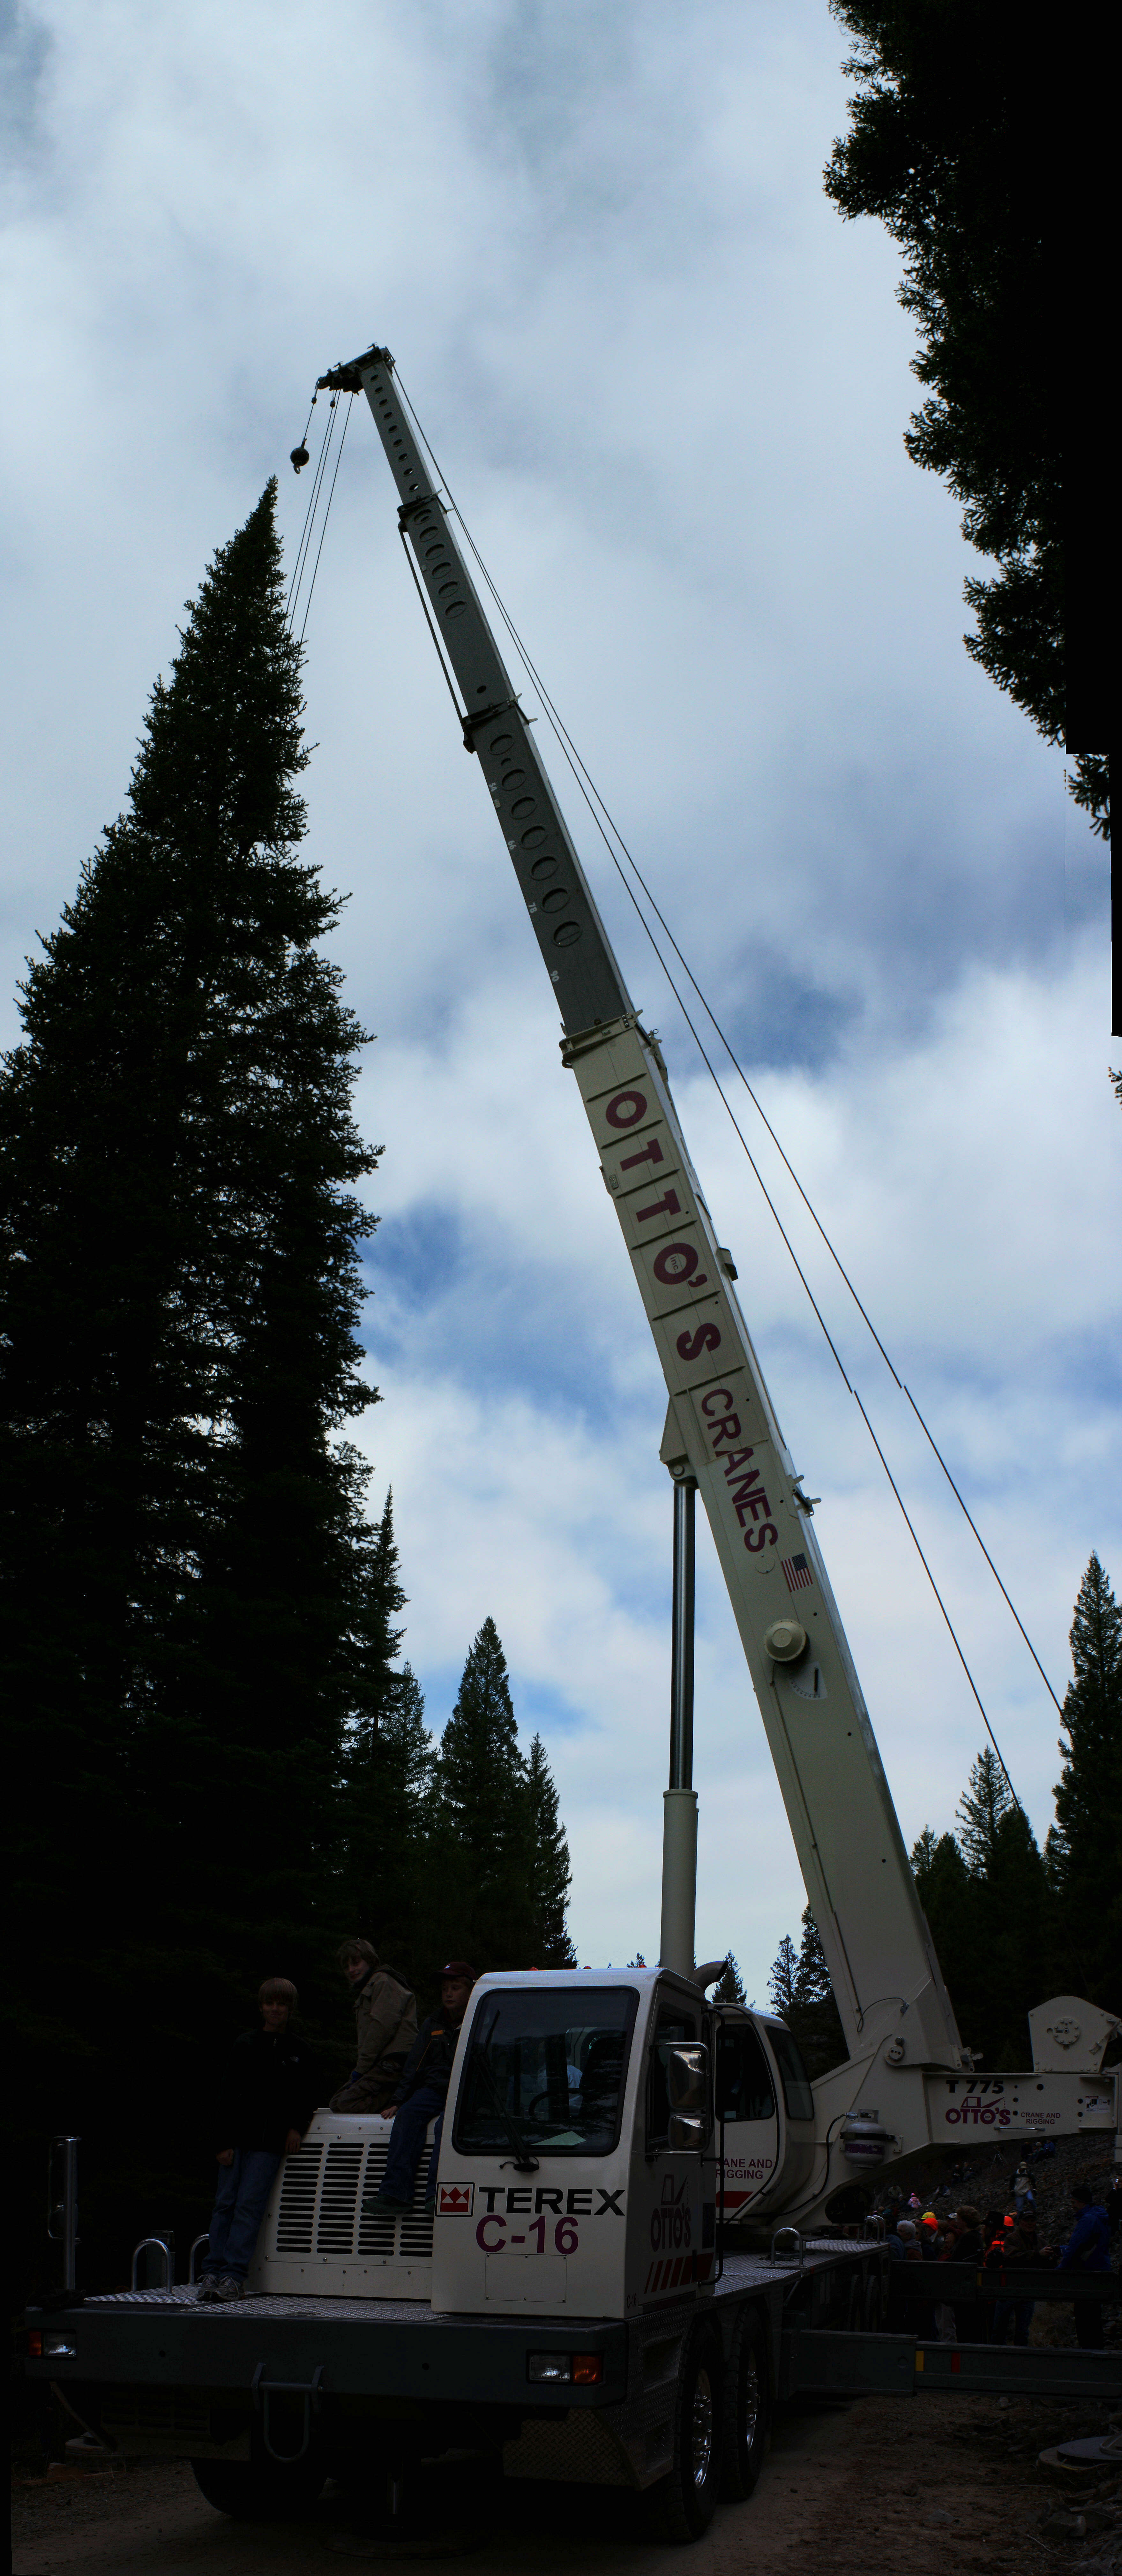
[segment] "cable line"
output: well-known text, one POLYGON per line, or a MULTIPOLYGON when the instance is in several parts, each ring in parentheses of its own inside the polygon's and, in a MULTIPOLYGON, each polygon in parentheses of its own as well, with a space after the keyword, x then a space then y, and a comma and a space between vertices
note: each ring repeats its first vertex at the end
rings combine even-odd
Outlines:
POLYGON ((398 375, 397 387, 438 482, 442 485, 499 615, 544 706, 552 730, 740 1142, 795 1267, 847 1389, 855 1395, 875 1447, 931 1583, 1014 1799, 1016 1794, 950 1619, 864 1406, 851 1385, 836 1346, 720 1080, 617 853, 617 844, 760 1118, 895 1383, 906 1396, 939 1465, 979 1545, 1052 1700, 1062 1716, 1061 1705, 1003 1581, 928 1426, 894 1364, 862 1300, 723 1029, 577 749, 492 578, 398 375))
POLYGON ((294 626, 299 594, 307 561, 329 451, 335 430, 337 396, 332 394, 320 452, 315 471, 302 534, 290 586, 286 612, 290 627, 294 626))
POLYGON ((351 394, 344 418, 332 478, 324 511, 321 533, 310 585, 308 590, 299 642, 303 642, 325 537, 337 478, 354 399, 351 394))
POLYGON ((941 1611, 1016 1806, 1023 1816, 1023 1810, 950 1617, 929 1564, 858 1391, 854 1388, 854 1395, 897 1501, 941 1611))

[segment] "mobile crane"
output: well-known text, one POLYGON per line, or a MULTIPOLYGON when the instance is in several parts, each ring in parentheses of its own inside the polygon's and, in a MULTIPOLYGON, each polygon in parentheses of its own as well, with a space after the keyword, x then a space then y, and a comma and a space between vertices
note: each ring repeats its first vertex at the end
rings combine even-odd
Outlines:
MULTIPOLYGON (((232 2511, 315 2489, 329 2469, 359 2478, 465 2442, 502 2447, 507 2474, 657 2488, 669 2535, 686 2540, 704 2529, 719 2494, 747 2496, 760 2469, 771 2397, 797 2387, 1031 2387, 1076 2393, 1109 2386, 1113 2355, 992 2351, 948 2348, 883 2333, 889 2265, 883 2244, 841 2233, 842 2192, 871 2170, 922 2145, 1080 2133, 1118 2138, 1120 2077, 1101 2063, 1117 2019, 1076 1997, 1054 1997, 1029 2015, 1034 2064, 1025 2074, 981 2074, 958 2034, 802 1484, 783 1437, 675 1111, 661 1050, 634 1010, 521 705, 383 347, 321 377, 319 387, 366 397, 396 483, 401 526, 457 703, 465 747, 477 755, 560 1012, 562 1065, 574 1072, 667 1384, 661 1454, 675 1485, 671 1757, 664 1812, 661 1954, 657 1970, 486 1975, 474 1989, 460 2034, 430 2218, 423 2167, 408 2215, 378 2209, 389 2123, 321 2111, 277 2178, 244 2303, 197 2309, 164 2247, 164 2286, 118 2294, 28 2311, 30 2372, 52 2378, 83 2425, 127 2454, 192 2457, 203 2492, 232 2511), (776 2017, 705 2001, 724 1962, 694 1962, 698 1806, 692 1780, 693 1498, 702 1494, 843 2023, 847 2060, 810 2084, 791 2035, 776 2017)), ((1019 2295, 1055 2296, 1055 2276, 1018 2276, 1019 2295)))

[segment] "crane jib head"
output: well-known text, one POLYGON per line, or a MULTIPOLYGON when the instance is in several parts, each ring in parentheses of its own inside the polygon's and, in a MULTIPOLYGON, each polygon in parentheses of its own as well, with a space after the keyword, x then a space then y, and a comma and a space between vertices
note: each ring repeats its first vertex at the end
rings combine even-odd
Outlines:
POLYGON ((380 363, 392 372, 394 363, 392 354, 386 349, 373 344, 353 361, 340 363, 317 380, 316 390, 346 391, 357 394, 363 390, 359 371, 363 364, 380 363))

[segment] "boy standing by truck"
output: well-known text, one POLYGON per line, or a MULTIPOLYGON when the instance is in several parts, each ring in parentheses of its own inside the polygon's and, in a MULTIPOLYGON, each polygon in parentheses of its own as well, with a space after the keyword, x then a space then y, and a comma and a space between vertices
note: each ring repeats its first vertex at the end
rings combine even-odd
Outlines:
POLYGON ((299 2002, 294 1984, 281 1976, 267 1979, 259 1990, 260 2029, 243 2034, 231 2048, 225 2065, 216 2124, 220 2134, 232 2142, 218 2148, 219 2179, 206 2253, 200 2271, 197 2295, 202 2302, 241 2299, 264 2211, 283 2157, 298 2152, 315 2106, 315 2079, 309 2054, 287 2025, 299 2002))

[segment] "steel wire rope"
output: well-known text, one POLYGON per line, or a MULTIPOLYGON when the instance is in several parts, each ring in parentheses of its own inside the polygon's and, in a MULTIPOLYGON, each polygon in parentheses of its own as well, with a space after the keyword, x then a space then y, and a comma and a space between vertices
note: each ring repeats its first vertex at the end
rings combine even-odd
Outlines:
POLYGON ((318 548, 305 603, 303 620, 300 633, 300 642, 303 643, 305 633, 333 500, 334 491, 354 401, 352 393, 344 417, 331 481, 324 510, 318 548))
POLYGON ((291 630, 294 625, 300 590, 307 561, 329 451, 334 434, 338 397, 332 394, 319 457, 317 461, 302 534, 286 603, 286 616, 291 630))
POLYGON ((1016 1805, 1024 1813, 957 1636, 907 1510, 855 1386, 851 1385, 835 1344, 725 1092, 609 837, 612 833, 762 1121, 898 1388, 904 1393, 993 1574, 1043 1682, 1062 1717, 1062 1707, 1002 1579, 918 1406, 894 1365, 862 1301, 721 1026, 559 714, 493 580, 398 375, 399 392, 498 611, 547 712, 551 727, 731 1122, 782 1237, 848 1391, 853 1394, 933 1590, 1016 1805))

